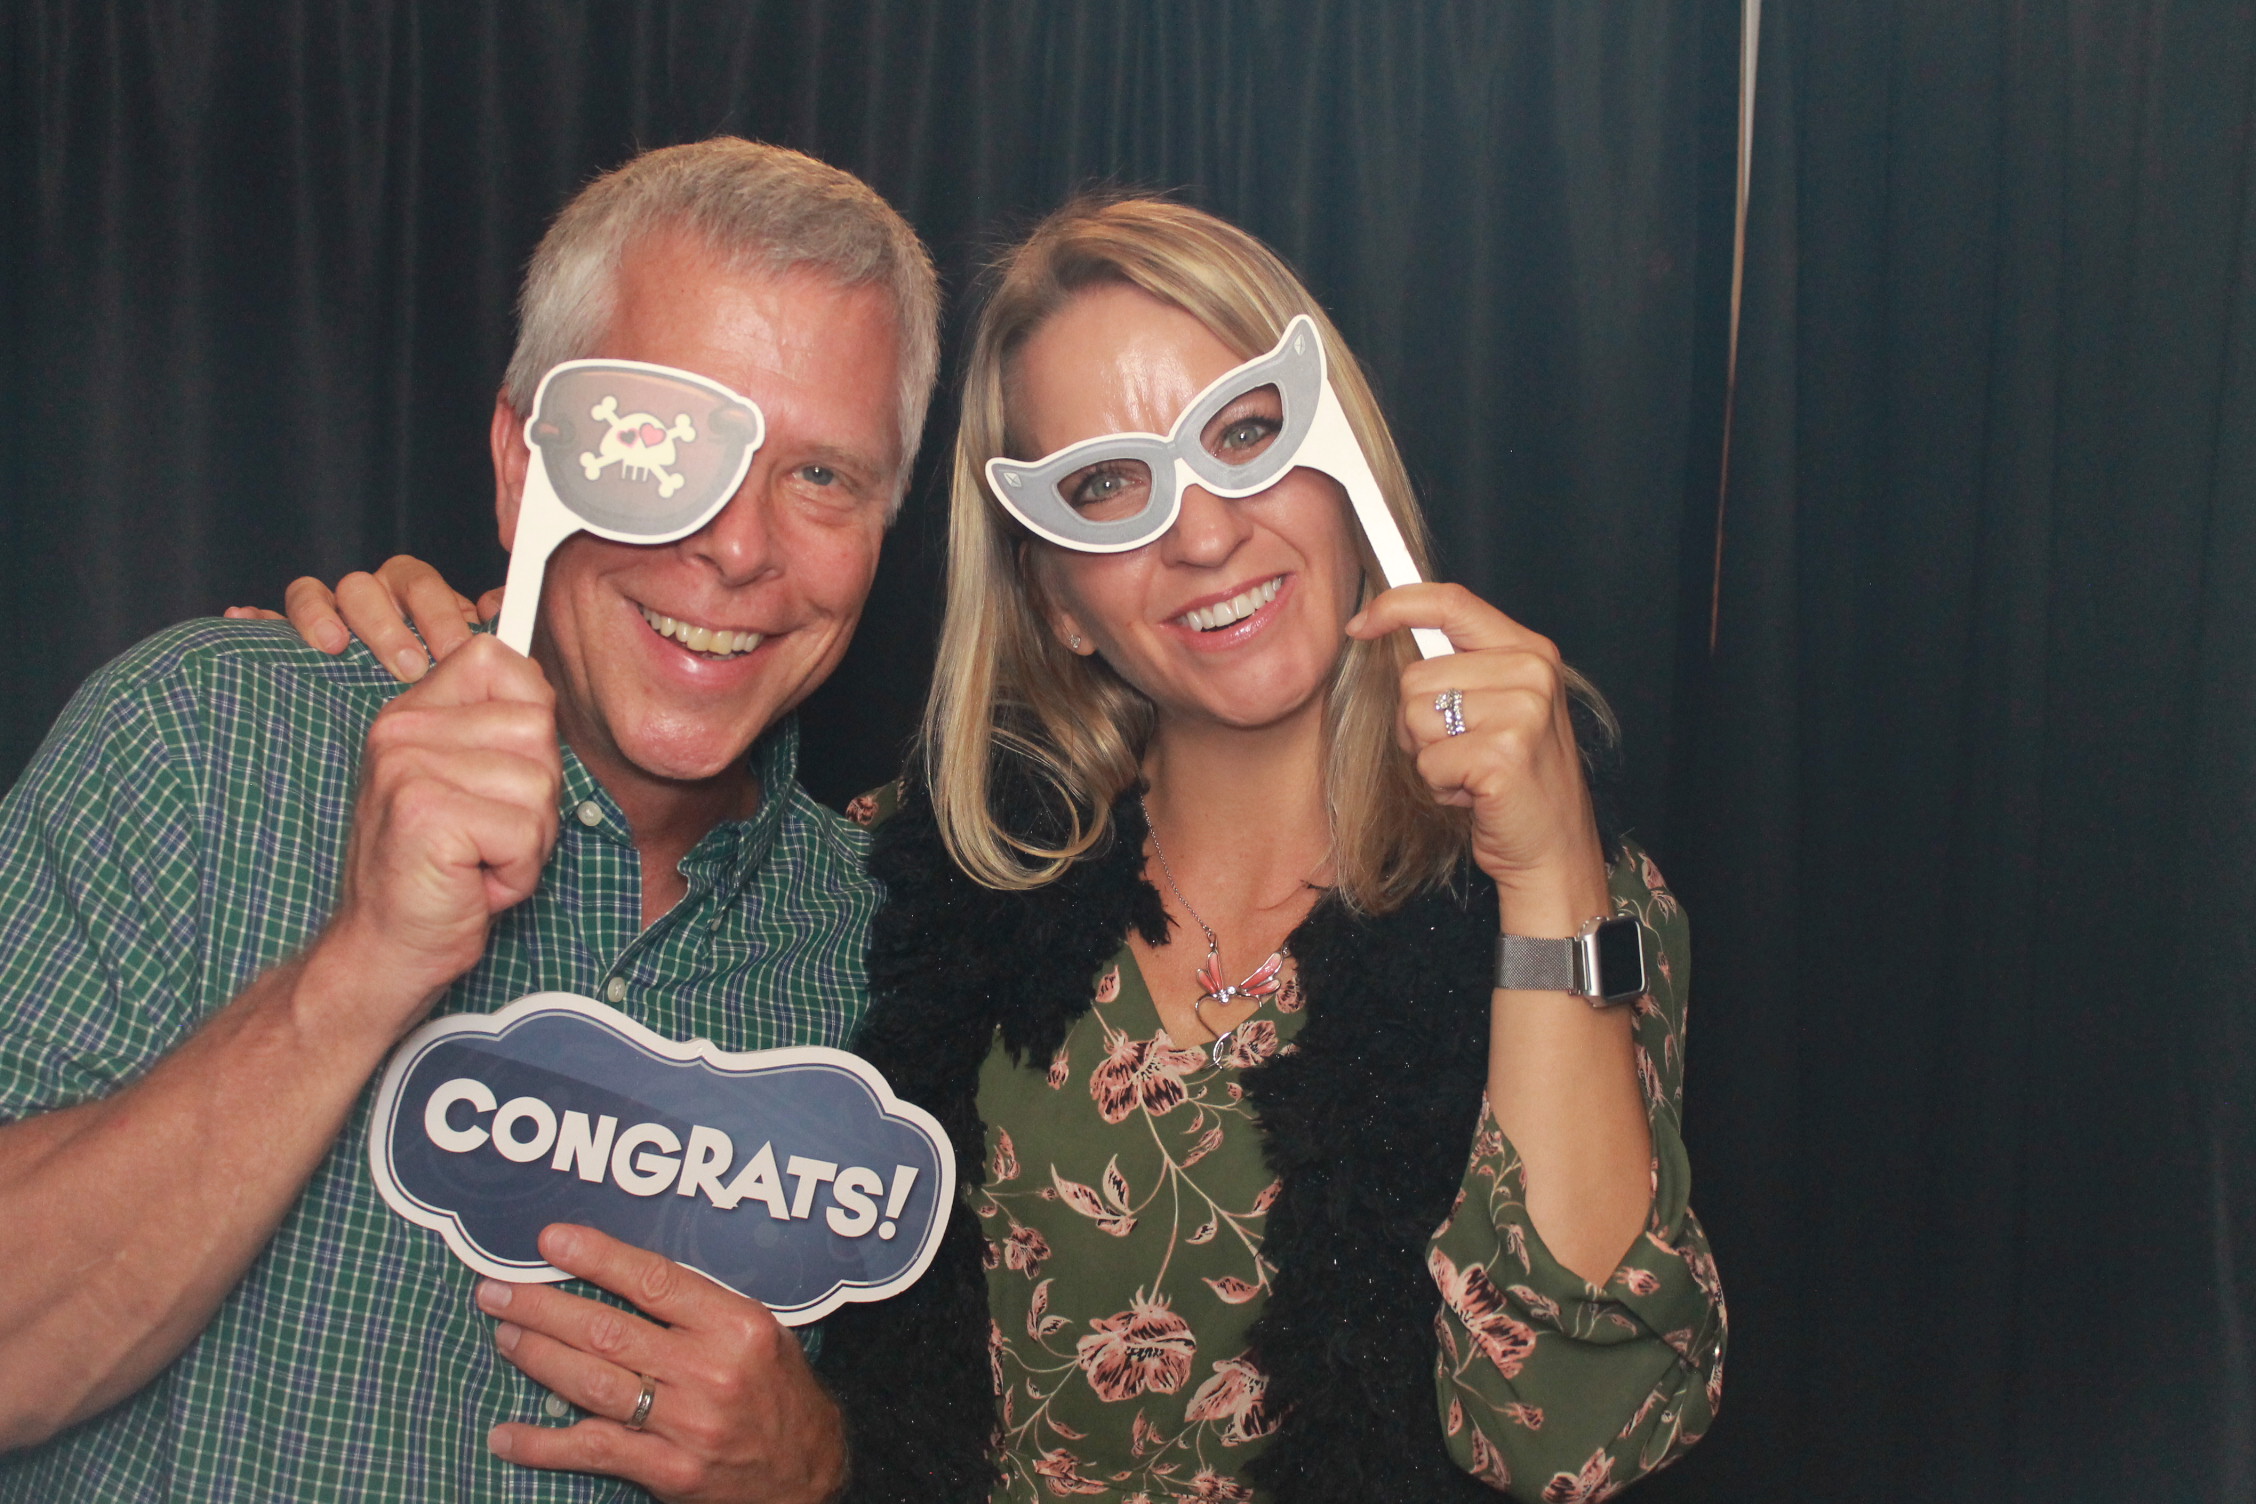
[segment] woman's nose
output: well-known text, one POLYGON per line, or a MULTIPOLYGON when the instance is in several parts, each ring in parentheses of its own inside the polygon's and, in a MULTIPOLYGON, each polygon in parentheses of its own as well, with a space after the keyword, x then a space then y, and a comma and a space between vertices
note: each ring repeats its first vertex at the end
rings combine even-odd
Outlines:
POLYGON ((1224 563, 1246 536, 1248 523, 1238 508, 1194 483, 1185 487, 1178 517, 1166 537, 1164 557, 1170 562, 1206 567, 1224 563))

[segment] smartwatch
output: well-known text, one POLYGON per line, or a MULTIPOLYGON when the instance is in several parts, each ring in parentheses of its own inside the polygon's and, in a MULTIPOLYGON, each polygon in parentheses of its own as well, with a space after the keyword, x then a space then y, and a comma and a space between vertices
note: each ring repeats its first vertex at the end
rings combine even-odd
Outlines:
POLYGON ((1583 998, 1596 1008, 1624 1004, 1647 992, 1647 948, 1644 925, 1632 914, 1588 920, 1574 938, 1535 938, 1505 934, 1497 938, 1495 986, 1504 989, 1563 991, 1583 998))

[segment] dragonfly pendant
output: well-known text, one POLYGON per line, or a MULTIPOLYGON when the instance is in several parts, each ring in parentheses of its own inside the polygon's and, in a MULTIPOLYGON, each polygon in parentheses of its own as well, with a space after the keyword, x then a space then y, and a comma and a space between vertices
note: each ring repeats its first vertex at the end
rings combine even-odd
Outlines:
MULTIPOLYGON (((1195 975, 1203 994, 1194 1006, 1194 1012, 1203 1026, 1212 1027, 1203 1017, 1203 1007, 1211 1001, 1223 1007, 1240 998, 1266 999, 1276 994, 1281 988, 1280 973, 1287 953, 1281 948, 1274 952, 1253 972, 1235 984, 1225 984, 1220 969, 1218 947, 1210 945, 1209 955, 1195 975)), ((1211 1065, 1218 1068, 1224 1064, 1229 1042, 1238 1025, 1233 1025, 1229 1030, 1218 1031, 1209 1051, 1211 1065)))

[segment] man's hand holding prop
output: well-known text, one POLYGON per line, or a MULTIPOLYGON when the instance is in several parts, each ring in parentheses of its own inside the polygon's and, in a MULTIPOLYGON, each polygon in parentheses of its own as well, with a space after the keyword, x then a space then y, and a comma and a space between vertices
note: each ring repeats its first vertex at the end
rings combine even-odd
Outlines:
POLYGON ((553 694, 538 666, 487 641, 475 642, 383 709, 369 731, 339 903, 319 945, 352 956, 361 975, 390 979, 402 1013, 373 1021, 395 1038, 482 955, 491 919, 532 893, 555 839, 561 776, 553 694))

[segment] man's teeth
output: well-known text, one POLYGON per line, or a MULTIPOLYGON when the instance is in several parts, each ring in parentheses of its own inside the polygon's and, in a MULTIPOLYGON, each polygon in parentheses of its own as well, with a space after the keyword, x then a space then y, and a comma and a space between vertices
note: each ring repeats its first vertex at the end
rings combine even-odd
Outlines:
POLYGON ((1252 614, 1275 598, 1282 586, 1284 576, 1277 576, 1219 604, 1190 611, 1174 619, 1177 623, 1201 631, 1211 631, 1230 625, 1252 614))
POLYGON ((639 607, 646 622, 657 634, 675 640, 693 651, 724 658, 751 651, 763 640, 762 634, 696 626, 653 611, 646 607, 639 607))

